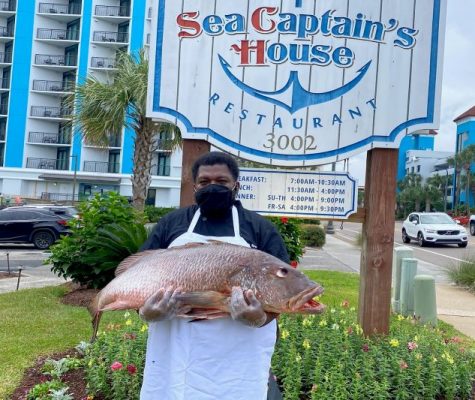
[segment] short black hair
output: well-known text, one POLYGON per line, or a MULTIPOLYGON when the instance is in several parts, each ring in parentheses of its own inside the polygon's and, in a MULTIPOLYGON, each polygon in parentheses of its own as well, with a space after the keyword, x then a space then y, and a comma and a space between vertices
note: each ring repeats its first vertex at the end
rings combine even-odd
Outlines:
POLYGON ((197 177, 199 168, 202 166, 210 166, 219 164, 227 166, 233 177, 237 182, 239 175, 239 168, 237 163, 235 159, 229 154, 217 151, 213 151, 203 155, 197 159, 194 163, 192 167, 192 176, 194 183, 197 177))

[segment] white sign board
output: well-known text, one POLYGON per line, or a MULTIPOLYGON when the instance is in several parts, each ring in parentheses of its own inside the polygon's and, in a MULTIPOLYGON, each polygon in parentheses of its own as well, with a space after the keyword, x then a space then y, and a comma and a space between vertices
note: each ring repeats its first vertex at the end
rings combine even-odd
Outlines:
POLYGON ((436 129, 439 124, 439 114, 446 4, 447 0, 279 0, 159 0, 153 14, 147 113, 150 117, 178 124, 184 137, 205 140, 221 149, 244 158, 274 165, 293 166, 326 164, 375 147, 398 147, 403 135, 422 129, 436 129))
POLYGON ((319 173, 310 172, 256 169, 248 169, 242 168, 240 172, 239 182, 240 188, 237 197, 246 208, 265 215, 274 215, 300 217, 316 217, 332 219, 346 219, 357 210, 357 181, 345 172, 319 173))

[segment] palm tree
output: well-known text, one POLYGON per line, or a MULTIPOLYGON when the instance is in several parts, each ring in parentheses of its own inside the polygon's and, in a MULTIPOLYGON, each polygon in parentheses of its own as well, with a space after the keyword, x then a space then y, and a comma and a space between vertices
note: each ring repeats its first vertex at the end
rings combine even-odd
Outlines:
MULTIPOLYGON (((426 182, 426 194, 432 193, 428 196, 431 197, 433 202, 438 201, 443 198, 444 202, 444 211, 446 211, 446 200, 445 202, 446 197, 447 185, 446 178, 438 174, 434 174, 434 175, 428 178, 426 182)), ((427 206, 425 211, 431 211, 427 210, 427 206)))
POLYGON ((398 187, 399 191, 398 198, 405 214, 406 214, 406 209, 409 209, 409 212, 415 211, 419 211, 422 202, 426 200, 426 195, 424 192, 422 182, 422 178, 419 174, 415 173, 411 173, 406 175, 403 180, 398 182, 398 187))
POLYGON ((465 192, 466 202, 467 214, 465 215, 470 215, 470 208, 471 186, 471 166, 475 159, 475 145, 472 144, 466 147, 460 154, 462 161, 462 168, 464 169, 466 177, 465 192))
POLYGON ((454 168, 455 180, 455 188, 454 186, 455 196, 454 201, 452 206, 455 211, 460 201, 460 194, 461 186, 460 177, 462 169, 462 160, 460 156, 460 153, 456 153, 453 157, 449 157, 447 158, 447 162, 449 166, 454 168))
POLYGON ((136 56, 121 52, 117 52, 117 69, 112 83, 102 83, 92 76, 87 76, 83 83, 77 85, 74 95, 68 99, 68 104, 76 109, 72 121, 79 130, 87 142, 97 146, 106 147, 111 136, 122 131, 123 127, 132 129, 135 134, 133 160, 132 191, 133 205, 139 210, 143 210, 147 192, 151 182, 151 172, 153 155, 161 143, 157 138, 159 133, 163 133, 172 138, 172 142, 168 144, 168 148, 175 149, 181 142, 181 136, 177 127, 171 124, 155 122, 146 117, 146 108, 148 69, 149 64, 143 51, 136 56))

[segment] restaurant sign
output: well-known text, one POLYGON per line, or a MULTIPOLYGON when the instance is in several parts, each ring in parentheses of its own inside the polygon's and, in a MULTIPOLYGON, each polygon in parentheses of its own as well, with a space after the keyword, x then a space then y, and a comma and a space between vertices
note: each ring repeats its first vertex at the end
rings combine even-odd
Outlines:
POLYGON ((446 0, 295 0, 283 2, 279 0, 160 0, 153 11, 147 112, 149 117, 175 123, 180 127, 183 137, 206 140, 217 147, 246 159, 284 166, 318 165, 346 158, 350 155, 376 147, 398 147, 403 135, 422 129, 438 128, 446 0))

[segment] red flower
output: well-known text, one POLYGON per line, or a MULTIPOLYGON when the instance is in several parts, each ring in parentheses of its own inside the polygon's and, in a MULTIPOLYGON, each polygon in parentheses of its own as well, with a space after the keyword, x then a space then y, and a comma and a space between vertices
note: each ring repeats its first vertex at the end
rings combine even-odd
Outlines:
POLYGON ((406 369, 408 368, 408 364, 404 361, 401 361, 399 365, 401 369, 406 369))
POLYGON ((362 349, 364 352, 369 352, 370 348, 369 350, 369 345, 367 344, 363 344, 362 349))
POLYGON ((286 217, 281 217, 281 221, 283 224, 287 224, 288 222, 288 218, 286 217))
POLYGON ((137 336, 135 333, 125 333, 124 335, 124 339, 133 340, 135 340, 137 336))
POLYGON ((294 260, 290 262, 291 267, 296 268, 297 268, 298 264, 298 262, 294 260))
POLYGON ((116 361, 112 363, 110 367, 112 371, 116 371, 122 369, 123 367, 122 363, 121 363, 117 361, 116 361))
POLYGON ((137 369, 135 365, 131 364, 130 364, 128 365, 127 366, 127 371, 132 375, 136 373, 137 371, 137 369))
POLYGON ((348 300, 344 300, 341 304, 342 307, 344 308, 348 308, 350 304, 348 300))

